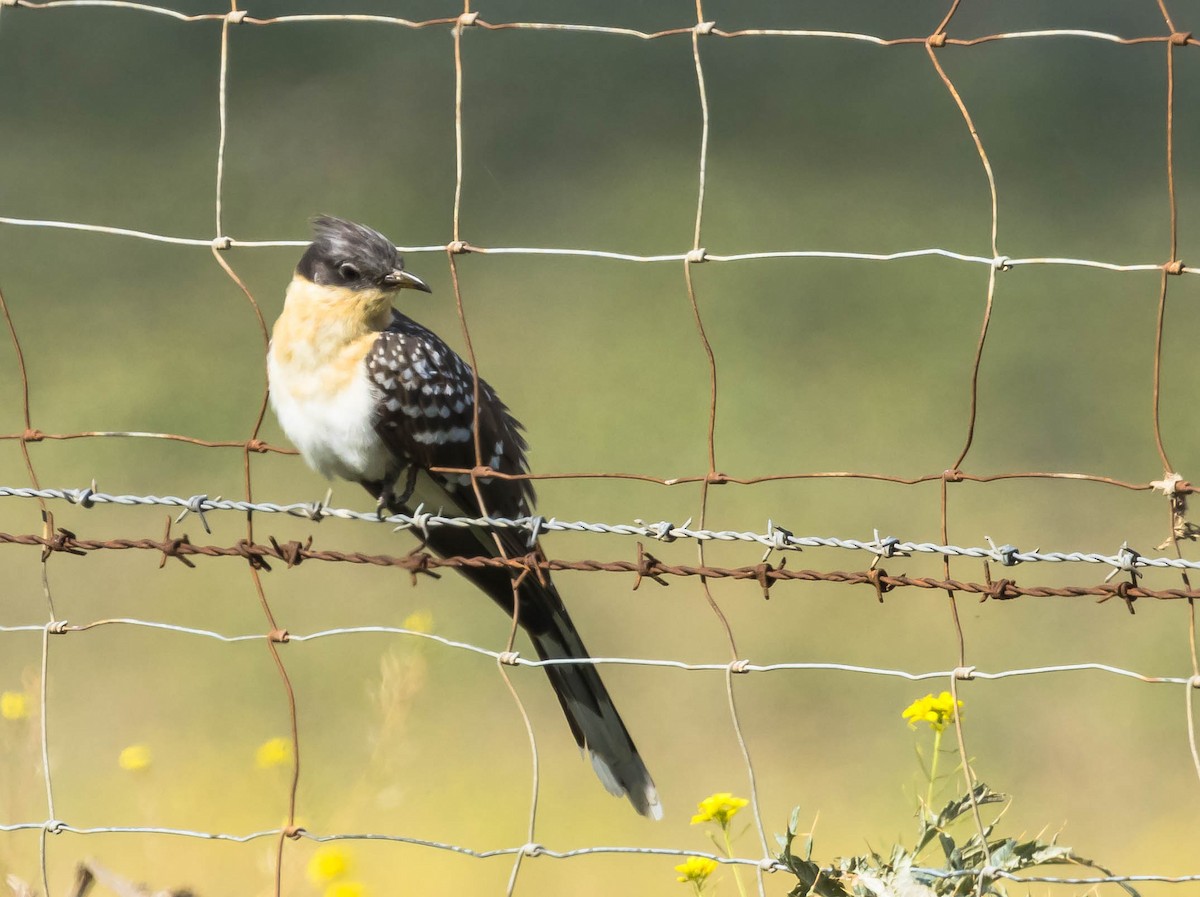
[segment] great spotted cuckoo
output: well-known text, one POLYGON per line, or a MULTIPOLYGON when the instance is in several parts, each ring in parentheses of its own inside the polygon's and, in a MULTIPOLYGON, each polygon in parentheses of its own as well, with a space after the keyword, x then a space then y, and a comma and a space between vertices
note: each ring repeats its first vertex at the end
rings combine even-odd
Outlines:
MULTIPOLYGON (((516 518, 531 515, 535 495, 529 480, 436 473, 429 468, 475 469, 478 461, 503 474, 528 473, 522 428, 486 381, 478 383, 479 409, 475 409, 475 378, 471 367, 438 336, 391 306, 400 289, 431 290, 420 278, 406 271, 393 243, 371 228, 337 218, 320 217, 314 220, 314 240, 298 263, 271 339, 268 360, 271 403, 283 428, 309 465, 323 475, 356 481, 377 499, 380 512, 411 514, 418 506, 448 516, 516 518), (479 459, 474 428, 479 425, 479 459)), ((576 740, 610 794, 627 797, 639 813, 658 819, 663 814, 655 786, 597 671, 590 662, 544 666, 576 740)), ((459 566, 458 570, 521 624, 542 660, 586 660, 589 655, 548 573, 515 579, 508 568, 459 566)), ((429 527, 426 546, 443 557, 523 556, 529 553, 525 535, 514 530, 429 527)))

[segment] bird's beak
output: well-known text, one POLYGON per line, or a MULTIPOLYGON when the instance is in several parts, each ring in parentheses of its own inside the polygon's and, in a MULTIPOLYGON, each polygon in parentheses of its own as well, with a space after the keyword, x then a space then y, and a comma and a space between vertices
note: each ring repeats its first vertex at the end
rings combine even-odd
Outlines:
POLYGON ((414 289, 429 293, 433 291, 421 278, 402 269, 396 269, 384 276, 383 281, 384 285, 396 289, 414 289))

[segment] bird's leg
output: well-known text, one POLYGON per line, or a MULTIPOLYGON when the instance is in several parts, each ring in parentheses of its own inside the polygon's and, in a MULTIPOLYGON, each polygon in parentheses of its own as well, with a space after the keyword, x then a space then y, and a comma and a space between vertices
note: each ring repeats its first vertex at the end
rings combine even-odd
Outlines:
POLYGON ((416 464, 409 464, 407 468, 407 477, 404 492, 399 496, 394 499, 397 504, 406 504, 411 498, 415 490, 420 469, 416 464))
POLYGON ((404 491, 399 496, 394 493, 394 487, 399 478, 381 486, 378 499, 377 512, 381 519, 386 516, 385 510, 398 509, 410 500, 415 490, 419 471, 418 465, 409 464, 406 469, 407 473, 404 491))

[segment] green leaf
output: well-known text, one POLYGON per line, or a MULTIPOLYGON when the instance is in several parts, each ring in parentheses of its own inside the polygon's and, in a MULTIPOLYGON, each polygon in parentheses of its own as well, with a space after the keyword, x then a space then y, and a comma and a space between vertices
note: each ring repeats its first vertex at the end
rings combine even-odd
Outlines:
POLYGON ((974 798, 974 803, 980 806, 993 803, 1006 801, 1008 796, 992 792, 985 783, 979 783, 973 791, 949 802, 946 806, 938 815, 938 828, 945 828, 965 813, 969 812, 972 805, 972 794, 974 798))
POLYGON ((1007 870, 1020 869, 1019 858, 1016 852, 1016 840, 1011 838, 1003 841, 991 852, 989 859, 989 865, 1007 870))
POLYGON ((797 886, 789 893, 788 897, 807 897, 811 895, 818 897, 853 897, 845 889, 838 879, 823 873, 818 865, 809 861, 793 858, 793 862, 788 864, 788 869, 794 873, 798 880, 797 886))
MULTIPOLYGON (((791 814, 786 835, 781 838, 782 850, 778 857, 779 861, 799 880, 797 886, 789 893, 789 897, 806 897, 811 894, 815 897, 852 897, 836 878, 823 874, 819 866, 808 859, 796 856, 792 848, 796 836, 799 823, 799 808, 797 807, 791 814)), ((807 848, 811 851, 811 838, 807 838, 807 848)))
MULTIPOLYGON (((971 817, 972 802, 980 806, 1007 801, 1007 796, 991 791, 986 784, 980 783, 969 793, 950 801, 934 818, 923 807, 919 816, 919 830, 915 848, 910 852, 899 844, 894 845, 886 862, 880 852, 869 847, 867 855, 837 858, 827 872, 811 861, 812 835, 805 837, 805 858, 796 857, 793 846, 799 821, 798 810, 792 812, 786 837, 779 837, 783 850, 779 859, 799 880, 789 897, 878 897, 882 894, 913 892, 940 897, 1005 897, 1004 879, 996 878, 980 881, 979 872, 986 866, 1012 873, 1048 864, 1070 864, 1089 867, 1111 876, 1107 869, 1058 844, 1037 839, 1019 842, 1014 838, 991 838, 999 820, 985 824, 981 833, 971 817), (912 870, 926 866, 915 858, 936 838, 946 858, 941 871, 966 873, 955 877, 940 878, 912 870), (961 844, 946 830, 957 822, 969 826, 960 833, 961 844)), ((1130 897, 1139 897, 1138 893, 1125 883, 1116 883, 1130 897)))
POLYGON ((957 850, 956 844, 952 837, 942 832, 937 832, 937 836, 945 856, 948 862, 957 850))

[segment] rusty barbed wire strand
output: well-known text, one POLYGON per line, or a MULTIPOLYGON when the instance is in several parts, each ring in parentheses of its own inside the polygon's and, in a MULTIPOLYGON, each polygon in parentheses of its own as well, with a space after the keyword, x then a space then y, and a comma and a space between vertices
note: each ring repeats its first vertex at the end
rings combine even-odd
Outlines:
POLYGON ((1166 600, 1200 598, 1200 591, 1189 589, 1152 589, 1126 582, 1060 586, 1023 586, 1007 578, 990 583, 889 574, 882 569, 855 571, 823 571, 772 565, 768 563, 735 567, 667 563, 645 552, 639 560, 576 560, 540 558, 532 555, 506 558, 454 556, 443 558, 420 552, 395 555, 313 548, 311 538, 303 542, 295 541, 281 542, 270 536, 266 544, 239 540, 231 545, 204 545, 193 543, 188 536, 93 539, 82 538, 62 527, 53 535, 0 533, 0 544, 28 546, 77 556, 100 550, 146 550, 182 560, 198 557, 237 557, 246 561, 256 570, 271 570, 270 561, 279 561, 291 568, 306 560, 313 560, 398 568, 414 574, 425 574, 434 569, 464 567, 504 567, 518 574, 527 570, 629 573, 648 578, 667 576, 746 580, 768 585, 781 581, 824 582, 868 586, 886 593, 897 587, 961 591, 998 600, 1022 597, 1098 597, 1105 601, 1116 596, 1128 602, 1142 597, 1166 600))

